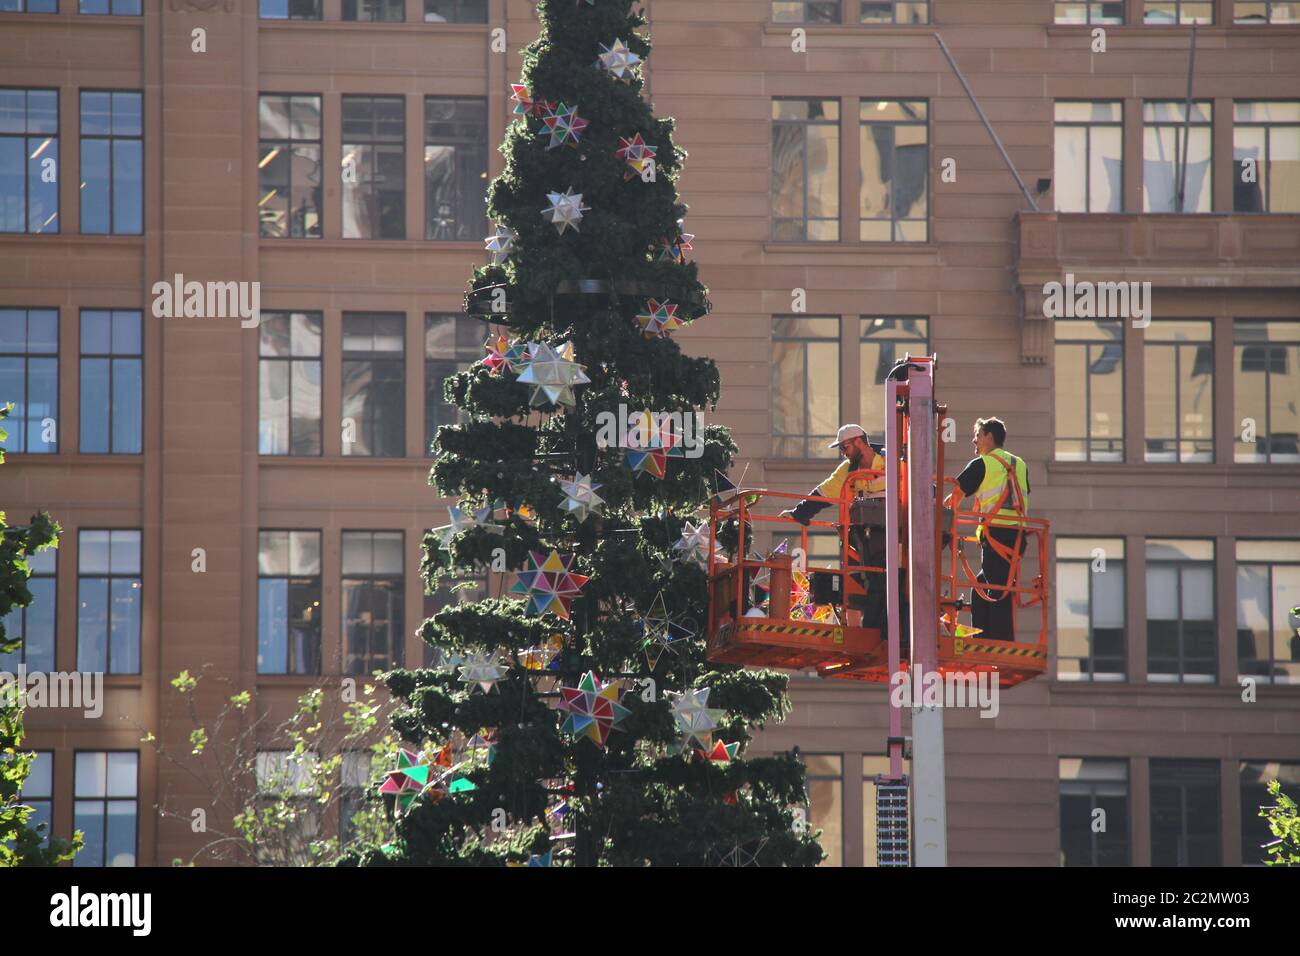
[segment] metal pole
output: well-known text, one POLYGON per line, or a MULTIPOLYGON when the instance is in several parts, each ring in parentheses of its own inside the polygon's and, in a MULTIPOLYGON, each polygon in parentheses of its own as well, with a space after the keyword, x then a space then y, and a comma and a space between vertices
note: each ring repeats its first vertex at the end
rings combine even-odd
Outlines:
POLYGON ((960 82, 984 126, 994 142, 1004 161, 1014 177, 1022 193, 1034 212, 1040 211, 1035 200, 1028 190, 997 134, 981 108, 974 94, 939 33, 935 32, 934 36, 950 66, 960 82))
MULTIPOLYGON (((935 419, 933 365, 920 370, 909 370, 908 456, 909 598, 912 644, 912 690, 915 698, 918 684, 938 677, 936 560, 936 515, 934 490, 937 434, 935 419)), ((916 824, 916 866, 946 866, 946 808, 943 709, 941 700, 939 705, 914 707, 912 713, 913 759, 913 806, 916 824)))
MULTIPOLYGON (((885 416, 886 424, 886 566, 885 587, 886 591, 888 664, 891 681, 900 671, 901 656, 900 645, 899 566, 900 562, 899 543, 901 539, 899 523, 899 464, 901 460, 899 417, 897 406, 899 383, 892 375, 887 380, 885 416)), ((890 759, 889 775, 892 780, 903 780, 903 753, 902 708, 894 705, 894 695, 890 693, 888 754, 890 759)))
POLYGON ((1193 24, 1192 30, 1186 93, 1182 148, 1180 158, 1177 190, 1178 212, 1182 213, 1186 211, 1185 196, 1188 149, 1189 144, 1193 81, 1196 52, 1197 25, 1193 24))

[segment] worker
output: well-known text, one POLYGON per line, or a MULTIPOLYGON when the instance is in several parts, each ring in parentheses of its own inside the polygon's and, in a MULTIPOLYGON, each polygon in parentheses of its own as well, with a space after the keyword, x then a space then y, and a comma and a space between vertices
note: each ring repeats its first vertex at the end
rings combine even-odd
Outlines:
POLYGON ((987 516, 976 531, 981 544, 981 569, 976 579, 980 584, 1000 586, 985 597, 976 589, 971 597, 972 623, 987 639, 1014 640, 1013 600, 1010 593, 999 588, 1012 583, 1012 559, 1024 553, 1027 542, 1021 518, 1028 514, 1030 487, 1027 467, 1024 461, 1003 449, 1006 437, 1006 423, 995 417, 976 419, 972 441, 977 454, 957 477, 958 488, 945 500, 945 505, 955 509, 964 498, 974 495, 978 512, 987 516))
MULTIPOLYGON (((828 447, 838 449, 843 459, 833 473, 810 492, 810 496, 780 514, 807 526, 814 515, 829 505, 827 501, 814 500, 813 496, 838 500, 850 473, 867 469, 881 473, 876 477, 854 479, 853 490, 857 496, 878 496, 884 492, 885 486, 883 448, 870 442, 865 430, 859 424, 846 424, 839 428, 835 440, 828 447)), ((853 575, 868 595, 849 595, 849 605, 863 612, 864 626, 879 626, 885 615, 883 581, 885 576, 879 572, 866 572, 853 575)), ((871 550, 869 525, 850 523, 849 542, 857 554, 859 563, 866 563, 871 550)))

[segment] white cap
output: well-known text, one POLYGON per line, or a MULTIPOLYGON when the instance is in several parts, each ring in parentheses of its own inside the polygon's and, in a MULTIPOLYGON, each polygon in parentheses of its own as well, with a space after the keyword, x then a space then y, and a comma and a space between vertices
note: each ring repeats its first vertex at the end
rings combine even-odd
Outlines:
POLYGON ((863 428, 857 424, 847 424, 840 427, 837 433, 836 440, 827 446, 830 448, 839 448, 843 443, 856 437, 861 437, 866 438, 867 434, 863 428))

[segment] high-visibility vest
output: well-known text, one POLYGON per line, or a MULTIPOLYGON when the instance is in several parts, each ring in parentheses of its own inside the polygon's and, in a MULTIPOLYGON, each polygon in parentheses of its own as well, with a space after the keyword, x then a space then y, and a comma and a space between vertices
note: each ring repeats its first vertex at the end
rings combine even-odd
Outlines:
MULTIPOLYGON (((840 497, 845 481, 854 469, 846 457, 831 475, 816 489, 822 497, 833 498, 840 497)), ((885 487, 885 478, 883 474, 879 477, 871 479, 858 478, 853 481, 853 491, 868 494, 883 491, 885 487)), ((885 472, 885 463, 883 457, 876 452, 870 466, 871 470, 885 472)))
POLYGON ((1024 460, 1000 449, 994 449, 992 453, 981 456, 985 469, 984 479, 976 491, 978 511, 985 515, 995 513, 1006 518, 990 517, 988 523, 994 526, 1017 526, 1022 523, 1015 519, 1028 514, 1029 506, 1027 467, 1024 460), (1015 480, 1010 480, 1013 473, 1015 480))

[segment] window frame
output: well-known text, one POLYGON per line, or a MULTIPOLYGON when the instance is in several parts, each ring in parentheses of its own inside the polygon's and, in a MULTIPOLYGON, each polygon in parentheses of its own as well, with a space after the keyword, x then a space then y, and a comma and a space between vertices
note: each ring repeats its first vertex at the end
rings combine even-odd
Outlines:
POLYGON ((857 122, 857 133, 859 141, 859 181, 856 216, 858 227, 855 241, 865 244, 925 244, 932 242, 931 215, 933 186, 931 172, 932 145, 931 136, 931 101, 927 98, 891 99, 876 99, 860 98, 857 122), (897 207, 894 201, 898 183, 897 177, 891 179, 887 186, 890 210, 890 217, 863 217, 861 207, 866 181, 864 170, 866 152, 861 149, 861 141, 875 127, 886 127, 894 130, 890 167, 897 173, 899 169, 897 135, 899 129, 923 129, 926 161, 923 166, 925 181, 925 219, 901 218, 896 215, 897 207), (885 103, 903 110, 909 105, 921 104, 925 111, 925 121, 909 120, 870 120, 864 117, 869 103, 885 103), (869 223, 882 223, 887 221, 890 225, 890 240, 863 238, 863 228, 869 223), (910 239, 901 237, 902 225, 918 223, 924 224, 924 239, 910 239))
POLYGON ((404 529, 371 529, 345 528, 340 531, 340 556, 346 552, 346 540, 348 535, 368 535, 370 539, 371 572, 367 574, 345 571, 341 560, 339 568, 339 586, 341 609, 340 651, 342 656, 341 673, 348 676, 369 676, 377 668, 353 670, 353 657, 358 656, 369 662, 375 655, 373 649, 374 619, 367 626, 367 646, 364 655, 354 655, 350 648, 350 635, 348 627, 348 582, 361 582, 367 587, 367 597, 375 582, 382 581, 397 582, 398 590, 394 606, 399 616, 396 622, 390 621, 388 626, 393 629, 392 639, 393 657, 381 669, 388 670, 405 667, 406 617, 405 611, 407 558, 404 529), (401 543, 402 569, 395 573, 377 573, 373 572, 374 558, 374 537, 380 534, 398 536, 401 543))
MULTIPOLYGON (((1124 816, 1123 845, 1125 857, 1124 866, 1131 866, 1133 861, 1133 811, 1132 770, 1129 757, 1095 757, 1063 755, 1058 758, 1058 792, 1060 853, 1062 858, 1060 865, 1064 868, 1071 865, 1065 859, 1065 812, 1064 801, 1067 796, 1081 797, 1086 796, 1089 801, 1089 816, 1098 809, 1106 809, 1098 806, 1099 790, 1109 786, 1123 786, 1124 816), (1064 761, 1079 760, 1081 771, 1084 763, 1091 761, 1100 764, 1111 764, 1123 766, 1124 780, 1083 780, 1061 777, 1064 761), (1066 793, 1073 788, 1076 792, 1066 793)), ((1101 835, 1089 826, 1089 862, 1078 866, 1098 867, 1116 865, 1099 862, 1101 835)), ((1108 820, 1105 835, 1109 837, 1112 833, 1108 820)))
POLYGON ((1128 559, 1125 540, 1121 537, 1061 535, 1056 538, 1057 548, 1054 556, 1057 605, 1054 611, 1053 623, 1057 636, 1055 681, 1071 683, 1105 684, 1126 683, 1130 681, 1130 638, 1127 626, 1128 596, 1128 559), (1081 557, 1062 557, 1060 545, 1063 541, 1084 542, 1118 541, 1121 549, 1118 558, 1106 555, 1106 574, 1118 572, 1123 607, 1120 613, 1122 650, 1119 671, 1097 671, 1096 634, 1096 573, 1092 569, 1093 559, 1081 557), (1086 569, 1088 610, 1087 615, 1088 658, 1080 658, 1073 655, 1062 655, 1060 645, 1060 602, 1062 593, 1059 587, 1061 565, 1075 566, 1082 565, 1086 569), (1063 659, 1079 662, 1079 672, 1062 672, 1060 666, 1063 659))
POLYGON ((1218 395, 1218 384, 1215 372, 1215 332, 1213 319, 1180 318, 1176 319, 1155 319, 1144 329, 1143 352, 1144 413, 1143 453, 1145 462, 1168 464, 1213 464, 1216 455, 1215 412, 1218 395), (1181 387, 1181 374, 1185 351, 1193 350, 1191 361, 1195 370, 1195 352, 1207 347, 1210 351, 1210 386, 1209 409, 1206 426, 1210 433, 1208 439, 1183 438, 1183 399, 1181 387), (1161 437, 1151 435, 1150 402, 1153 396, 1152 382, 1154 378, 1149 360, 1157 349, 1173 349, 1174 377, 1173 387, 1175 435, 1161 437), (1151 331, 1160 325, 1187 324, 1192 323, 1204 326, 1209 330, 1209 340, 1168 341, 1151 339, 1151 331), (1151 441, 1172 442, 1175 447, 1173 458, 1152 456, 1166 453, 1154 453, 1150 446, 1151 441), (1208 450, 1194 451, 1184 458, 1183 445, 1195 445, 1208 442, 1208 450))
POLYGON ((425 312, 424 317, 424 454, 426 458, 435 458, 432 446, 438 428, 448 424, 463 424, 471 420, 472 415, 463 409, 457 409, 457 422, 435 422, 434 407, 447 405, 442 399, 442 385, 447 377, 468 370, 482 361, 483 345, 479 344, 474 347, 473 356, 469 354, 470 345, 461 346, 456 342, 460 330, 482 325, 480 320, 458 313, 425 312), (429 336, 437 323, 450 321, 453 327, 452 333, 453 345, 451 358, 430 356, 429 336), (452 372, 440 372, 439 367, 454 367, 452 372))
POLYGON ((344 22, 371 23, 398 23, 405 22, 405 0, 342 0, 340 15, 340 20, 344 22), (395 10, 399 15, 395 17, 360 16, 361 12, 365 9, 368 3, 381 4, 383 10, 395 10), (353 16, 348 16, 349 7, 352 7, 353 16))
POLYGON ((138 0, 141 10, 134 13, 119 13, 116 8, 120 2, 129 3, 131 0, 104 0, 102 1, 110 7, 106 13, 88 12, 83 8, 87 0, 78 0, 78 15, 103 16, 142 16, 143 6, 143 0, 138 0))
MULTIPOLYGON (((1236 661, 1238 675, 1250 677, 1257 682, 1284 686, 1300 684, 1300 653, 1290 662, 1295 668, 1295 675, 1279 675, 1272 673, 1279 662, 1274 653, 1274 634, 1272 622, 1279 606, 1277 602, 1278 588, 1275 582, 1276 568, 1296 568, 1300 573, 1300 557, 1290 558, 1285 557, 1264 559, 1246 558, 1241 555, 1242 543, 1292 544, 1296 539, 1235 539, 1235 566, 1238 585, 1236 589, 1236 629, 1238 647, 1236 661), (1266 569, 1268 603, 1266 617, 1269 623, 1268 658, 1243 658, 1241 652, 1241 634, 1242 630, 1240 618, 1243 594, 1240 585, 1240 576, 1244 568, 1266 569), (1268 672, 1262 674, 1246 668, 1251 664, 1267 666, 1268 672)), ((1293 640, 1300 640, 1292 635, 1293 640)))
POLYGON ((142 528, 128 527, 92 527, 78 527, 77 566, 77 599, 79 607, 82 602, 82 582, 87 579, 102 580, 106 581, 106 629, 104 635, 104 668, 82 666, 82 636, 81 617, 78 613, 76 632, 76 670, 87 673, 101 673, 105 675, 141 676, 143 672, 143 656, 142 652, 143 620, 144 537, 142 528), (134 636, 137 667, 134 671, 116 670, 113 666, 112 643, 112 585, 114 580, 136 581, 137 585, 137 629, 134 636), (137 534, 138 544, 137 560, 139 569, 136 573, 115 573, 112 568, 111 558, 113 534, 124 532, 137 534), (104 572, 93 572, 83 571, 82 564, 85 554, 82 537, 88 532, 107 532, 109 536, 109 569, 104 572))
POLYGON ((358 171, 357 183, 343 182, 340 197, 340 236, 346 240, 371 241, 398 241, 407 239, 406 218, 409 186, 406 174, 406 161, 408 142, 406 115, 407 93, 392 94, 342 94, 340 102, 340 138, 341 162, 347 158, 350 150, 370 149, 370 162, 367 170, 359 164, 355 167, 358 171), (378 155, 380 148, 397 146, 402 159, 400 183, 401 201, 400 228, 395 235, 383 235, 383 225, 378 155), (345 211, 348 204, 349 189, 360 191, 370 220, 372 235, 349 235, 350 220, 345 211), (400 139, 380 137, 377 131, 379 121, 377 110, 380 101, 388 101, 390 108, 395 102, 400 107, 402 133, 400 139), (354 106, 366 101, 371 109, 367 119, 370 129, 364 137, 348 131, 348 124, 358 122, 356 117, 349 119, 348 112, 349 104, 354 106))
MULTIPOLYGON (((1272 407, 1273 379, 1275 375, 1283 376, 1287 373, 1274 373, 1274 357, 1272 350, 1280 348, 1284 365, 1288 349, 1296 348, 1300 352, 1300 325, 1296 325, 1296 338, 1284 337, 1277 341, 1273 340, 1267 326, 1274 324, 1284 327, 1295 324, 1295 320, 1282 318, 1259 319, 1239 317, 1233 319, 1233 417, 1237 427, 1237 435, 1233 444, 1233 459, 1235 464, 1284 465, 1300 463, 1300 435, 1296 436, 1297 454, 1274 452, 1272 434, 1272 407), (1239 392, 1243 385, 1242 374, 1247 349, 1264 350, 1264 388, 1263 403, 1264 421, 1260 423, 1255 415, 1245 415, 1239 392), (1240 440, 1242 420, 1251 418, 1264 427, 1256 429, 1256 440, 1253 444, 1257 449, 1262 439, 1267 445, 1267 450, 1262 456, 1256 451, 1251 458, 1244 458, 1239 446, 1245 444, 1240 440), (1266 337, 1261 343, 1242 339, 1243 332, 1260 326, 1266 337)), ((1295 374, 1300 375, 1300 368, 1295 374)))
MULTIPOLYGON (((455 230, 467 234, 442 237, 434 235, 434 212, 432 205, 436 199, 430 181, 432 175, 430 149, 450 148, 452 152, 453 179, 456 171, 456 163, 463 150, 467 155, 467 160, 482 160, 482 180, 486 189, 488 174, 488 121, 489 109, 486 97, 463 95, 426 95, 423 99, 423 141, 422 145, 424 161, 424 240, 439 242, 476 241, 483 235, 472 223, 473 215, 468 218, 463 229, 455 230), (435 122, 430 116, 430 107, 439 101, 453 103, 456 114, 470 103, 479 110, 478 116, 481 120, 476 131, 482 134, 479 140, 451 135, 434 138, 429 127, 435 122)), ((476 205, 481 205, 482 189, 468 196, 456 195, 457 203, 453 204, 454 221, 458 221, 460 212, 476 205)), ((484 231, 490 230, 486 206, 482 206, 480 225, 484 231)), ((454 119, 446 122, 460 123, 460 119, 454 119)))
MULTIPOLYGON (((39 599, 34 594, 32 603, 24 607, 13 607, 8 615, 0 616, 0 622, 18 615, 22 643, 19 648, 7 655, 0 652, 0 671, 7 671, 11 665, 27 667, 29 671, 55 671, 57 667, 57 640, 59 619, 58 610, 58 547, 43 550, 27 556, 30 563, 34 559, 48 555, 54 563, 52 571, 33 569, 26 581, 30 584, 32 580, 50 581, 52 586, 51 617, 51 644, 48 650, 49 668, 32 668, 28 667, 29 630, 27 618, 28 610, 39 599)), ((6 640, 12 640, 14 635, 7 625, 6 630, 6 640)))
MULTIPOLYGON (((1177 838, 1179 844, 1175 851, 1178 861, 1175 865, 1181 867, 1194 865, 1187 861, 1186 842, 1189 838, 1188 787, 1203 786, 1213 797, 1218 812, 1212 815, 1215 822, 1214 862, 1195 865, 1223 865, 1223 836, 1222 773, 1218 760, 1189 758, 1154 758, 1149 759, 1148 808, 1152 866, 1165 865, 1156 862, 1158 828, 1156 824, 1157 802, 1155 798, 1156 786, 1176 787, 1179 791, 1179 810, 1180 832, 1177 838), (1203 773, 1204 780, 1194 779, 1199 771, 1203 773), (1209 768, 1213 768, 1213 785, 1210 781, 1209 768), (1162 777, 1159 771, 1167 775, 1162 777)), ((1198 839, 1211 839, 1207 835, 1198 839)))
POLYGON ((292 343, 289 355, 267 355, 262 352, 262 335, 259 328, 258 341, 258 387, 259 457, 276 458, 321 458, 324 454, 324 383, 323 379, 325 326, 323 313, 319 311, 262 311, 262 329, 270 319, 286 318, 289 322, 290 341, 292 341, 293 318, 300 316, 315 320, 320 334, 321 348, 315 356, 297 356, 292 353, 292 343), (264 415, 262 406, 263 390, 263 370, 267 365, 283 364, 288 366, 288 388, 286 392, 287 452, 265 451, 262 445, 262 425, 267 419, 264 415), (315 364, 319 384, 316 424, 316 446, 315 453, 295 451, 294 379, 297 364, 309 365, 315 364))
MULTIPOLYGON (((77 816, 76 808, 78 803, 88 802, 101 804, 101 821, 105 838, 103 856, 107 856, 108 803, 131 803, 134 807, 134 838, 133 866, 140 866, 140 816, 141 764, 139 751, 125 748, 90 749, 78 748, 73 751, 73 820, 75 829, 77 816), (110 754, 129 754, 135 757, 136 778, 133 797, 112 797, 107 795, 107 759, 110 754), (82 754, 103 754, 105 758, 105 796, 79 796, 77 790, 77 758, 82 754)), ((93 863, 84 849, 72 861, 73 867, 84 866, 110 867, 110 862, 105 858, 93 863)))
POLYGON ((835 104, 836 119, 780 119, 769 115, 769 140, 768 151, 770 180, 768 194, 770 229, 770 242, 823 243, 842 242, 844 238, 840 194, 844 175, 840 155, 843 143, 843 105, 839 97, 774 96, 769 98, 770 110, 779 102, 798 102, 806 105, 814 102, 835 104), (812 127, 835 127, 835 139, 836 187, 834 193, 835 216, 810 216, 810 181, 808 157, 808 130, 812 127), (776 212, 776 166, 770 161, 776 146, 776 133, 781 127, 799 127, 802 137, 799 155, 801 163, 801 201, 802 215, 798 217, 777 217, 776 212), (835 229, 835 238, 819 239, 809 237, 809 225, 813 222, 833 222, 835 229), (801 238, 785 238, 778 235, 780 224, 800 223, 802 234, 801 238))
POLYGON ((265 187, 261 177, 267 149, 274 148, 287 151, 289 155, 287 193, 287 229, 284 235, 272 235, 265 231, 266 222, 261 217, 261 203, 265 199, 259 199, 258 238, 275 240, 292 239, 321 239, 324 235, 325 217, 323 180, 324 176, 324 129, 325 121, 323 94, 306 92, 278 92, 258 91, 259 124, 258 137, 258 153, 259 157, 258 184, 259 196, 265 187), (316 229, 314 235, 305 230, 303 235, 294 235, 292 200, 295 184, 293 173, 295 148, 303 145, 316 147, 319 180, 315 186, 316 229), (289 102, 290 120, 287 138, 262 137, 260 125, 260 117, 263 100, 271 97, 282 98, 289 102), (293 137, 292 104, 293 99, 315 99, 320 123, 319 137, 315 139, 293 137))
POLYGON ((486 0, 442 0, 442 2, 454 4, 455 12, 450 20, 443 19, 439 20, 431 19, 430 4, 439 0, 425 0, 423 7, 423 22, 439 24, 487 24, 490 13, 486 0), (464 12, 464 8, 468 3, 482 2, 484 13, 484 19, 466 19, 464 12))
POLYGON ((1294 128, 1300 136, 1300 116, 1293 120, 1241 120, 1237 118, 1238 106, 1273 103, 1300 106, 1300 100, 1278 99, 1233 99, 1233 214, 1278 215, 1294 214, 1297 210, 1285 210, 1275 211, 1272 207, 1272 147, 1273 131, 1280 128, 1294 128), (1264 140, 1262 161, 1256 164, 1258 194, 1262 209, 1238 209, 1238 187, 1245 185, 1241 181, 1241 169, 1236 154, 1238 149, 1237 132, 1242 129, 1263 131, 1264 140))
POLYGON ((23 142, 22 154, 25 158, 23 165, 23 230, 0 231, 0 235, 58 235, 62 233, 61 225, 62 215, 59 184, 57 180, 52 195, 54 210, 53 216, 54 228, 48 229, 43 227, 32 230, 31 189, 30 164, 32 160, 32 139, 47 139, 53 144, 56 171, 60 171, 63 160, 61 135, 62 109, 63 104, 60 89, 56 87, 30 87, 0 86, 0 92, 22 92, 24 99, 24 132, 0 132, 0 140, 17 139, 23 142), (54 97, 54 131, 34 134, 30 131, 30 108, 28 101, 31 93, 52 93, 54 97))
POLYGON ((86 228, 86 191, 81 192, 79 204, 79 232, 84 235, 118 235, 143 236, 145 232, 146 214, 146 197, 148 177, 148 159, 144 141, 146 101, 143 90, 84 87, 78 89, 78 172, 84 183, 87 164, 85 150, 87 142, 108 142, 108 229, 104 232, 88 232, 86 228), (117 166, 114 145, 119 141, 138 141, 140 145, 140 230, 127 231, 117 228, 116 213, 117 166), (85 133, 85 94, 109 94, 111 108, 112 96, 119 94, 130 94, 139 98, 141 122, 139 134, 116 133, 111 131, 112 122, 110 118, 110 133, 85 133))
MULTIPOLYGON (((809 343, 835 344, 836 356, 835 408, 841 410, 843 385, 841 379, 843 320, 840 315, 774 314, 769 328, 769 354, 775 359, 777 343, 799 343, 802 350, 803 363, 802 374, 807 385, 814 381, 809 372, 809 343), (836 336, 822 338, 797 335, 778 335, 776 327, 777 320, 834 320, 836 324, 836 336)), ((802 425, 805 431, 797 434, 778 433, 775 426, 776 404, 771 398, 777 391, 776 376, 779 364, 774 360, 769 365, 769 415, 772 455, 776 459, 796 461, 817 460, 823 462, 832 460, 828 454, 816 455, 812 443, 821 438, 834 438, 833 434, 818 436, 807 431, 811 424, 810 400, 811 392, 805 388, 801 412, 802 425), (801 439, 805 455, 793 458, 775 452, 778 440, 801 439)))
POLYGON ((1084 210, 1062 210, 1056 201, 1060 191, 1053 189, 1054 211, 1070 214, 1093 213, 1121 214, 1124 210, 1124 191, 1125 181, 1124 158, 1124 101, 1111 99, 1090 100, 1058 99, 1053 101, 1054 111, 1056 106, 1064 104, 1118 105, 1120 114, 1119 119, 1114 121, 1084 121, 1053 119, 1053 181, 1060 183, 1061 171, 1057 163, 1059 152, 1056 147, 1055 136, 1058 129, 1083 129, 1085 136, 1084 179, 1084 210), (1118 209, 1093 209, 1093 129, 1118 129, 1120 134, 1119 179, 1114 197, 1118 203, 1118 209))
MULTIPOLYGON (((406 371, 406 363, 408 350, 406 312, 346 311, 342 313, 342 332, 340 344, 341 394, 341 417, 345 420, 352 418, 347 412, 349 363, 370 365, 373 373, 375 365, 394 366, 400 374, 402 400, 396 411, 400 415, 399 442, 397 453, 376 453, 374 402, 368 399, 365 404, 366 419, 357 421, 357 441, 342 443, 341 457, 356 458, 408 458, 406 443, 406 394, 408 386, 406 371), (398 319, 402 340, 402 351, 397 353, 349 351, 345 346, 349 319, 368 319, 372 321, 376 318, 398 319), (369 450, 363 452, 347 447, 364 443, 369 450), (369 437, 369 441, 364 441, 362 434, 369 437)), ((367 397, 376 383, 372 380, 367 386, 367 397)))
POLYGON ((258 587, 258 648, 255 666, 258 676, 315 676, 322 674, 323 647, 324 595, 323 591, 324 571, 324 534, 322 529, 307 528, 259 527, 257 575, 258 587), (289 534, 288 545, 292 549, 292 535, 316 535, 319 567, 316 575, 293 574, 292 567, 286 574, 265 574, 261 568, 263 534, 289 534), (284 581, 286 586, 285 625, 286 641, 284 669, 264 670, 261 659, 263 609, 261 603, 262 581, 284 581), (290 665, 294 660, 293 624, 288 593, 295 583, 311 588, 314 582, 315 607, 319 608, 315 625, 315 647, 314 668, 291 669, 290 665))
POLYGON ((0 347, 0 359, 7 358, 22 359, 23 388, 20 398, 22 418, 7 418, 5 427, 11 440, 17 434, 20 448, 2 448, 5 455, 59 455, 59 421, 60 417, 59 402, 61 343, 59 336, 60 307, 0 307, 0 313, 21 312, 23 316, 24 338, 24 352, 6 351, 0 347), (54 401, 53 414, 41 417, 40 422, 51 416, 55 422, 55 440, 50 447, 39 450, 32 450, 29 433, 32 421, 30 396, 31 388, 31 363, 33 358, 53 362, 54 378, 54 401), (52 352, 36 352, 31 350, 30 339, 31 317, 34 312, 51 314, 54 319, 55 347, 52 352))
POLYGON ((113 351, 110 339, 110 352, 85 352, 84 338, 79 334, 78 391, 78 409, 82 406, 84 399, 85 363, 87 359, 106 361, 108 370, 108 422, 107 426, 108 446, 106 451, 85 451, 85 431, 87 423, 84 417, 79 415, 78 452, 82 454, 98 454, 143 456, 147 426, 145 392, 144 342, 145 326, 142 309, 107 309, 82 307, 78 314, 78 331, 84 331, 84 318, 87 313, 103 313, 109 316, 111 329, 112 320, 120 314, 134 314, 139 321, 140 352, 134 353, 113 351), (117 411, 113 398, 116 375, 115 364, 117 360, 138 362, 140 383, 140 449, 132 451, 118 451, 116 447, 114 423, 117 411))
POLYGON ((831 783, 838 786, 839 820, 839 846, 822 846, 827 858, 816 864, 817 867, 836 868, 845 866, 846 808, 845 794, 846 790, 845 753, 817 751, 800 754, 805 770, 805 792, 807 799, 803 805, 807 832, 812 833, 819 829, 814 818, 812 785, 814 781, 831 783), (832 758, 838 762, 839 770, 836 774, 815 772, 808 762, 813 759, 818 758, 832 758))
POLYGON ((1217 17, 1217 3, 1212 0, 1144 0, 1142 11, 1142 24, 1146 26, 1189 26, 1194 24, 1201 25, 1214 25, 1217 17), (1166 23, 1162 21, 1149 19, 1152 12, 1151 8, 1157 4, 1175 3, 1175 18, 1173 22, 1166 23), (1210 6, 1210 17, 1208 21, 1196 18, 1184 19, 1184 6, 1210 6))
MULTIPOLYGON (((1140 213, 1144 215, 1158 214, 1167 215, 1213 215, 1215 208, 1214 172, 1215 154, 1214 132, 1215 126, 1214 103, 1213 99, 1192 100, 1192 112, 1202 111, 1208 115, 1208 120, 1197 120, 1194 115, 1191 121, 1146 119, 1146 107, 1174 106, 1185 111, 1186 104, 1185 100, 1155 99, 1142 99, 1142 128, 1143 142, 1142 165, 1142 206, 1140 213), (1208 138, 1209 150, 1204 188, 1207 209, 1203 211, 1195 208, 1161 210, 1149 208, 1151 195, 1147 187, 1147 164, 1157 160, 1148 160, 1146 150, 1148 133, 1154 130, 1158 140, 1161 130, 1172 130, 1174 134, 1174 151, 1171 162, 1175 171, 1179 168, 1182 155, 1184 125, 1187 129, 1187 147, 1191 151, 1193 130, 1205 130, 1208 138)), ((1176 206, 1178 198, 1176 194, 1171 198, 1176 206)), ((1184 205, 1188 197, 1185 193, 1183 199, 1184 205)))
POLYGON ((1124 25, 1126 20, 1126 4, 1122 1, 1109 0, 1110 6, 1118 6, 1120 10, 1118 19, 1107 19, 1103 9, 1107 4, 1106 0, 1076 0, 1076 2, 1064 2, 1057 0, 1054 4, 1054 26, 1100 26, 1124 25), (1062 8, 1067 8, 1072 6, 1084 6, 1085 19, 1081 21, 1060 19, 1063 15, 1062 8))
POLYGON ((258 19, 292 22, 318 22, 323 21, 323 0, 307 0, 314 5, 315 16, 294 16, 291 11, 295 0, 285 0, 286 8, 286 13, 285 17, 267 16, 264 12, 266 0, 259 0, 258 7, 258 19))
MULTIPOLYGON (((1216 682, 1220 663, 1217 637, 1220 609, 1214 585, 1218 579, 1219 556, 1216 539, 1200 537, 1176 538, 1146 538, 1147 546, 1153 541, 1181 541, 1211 544, 1211 560, 1152 558, 1148 549, 1144 569, 1149 594, 1151 568, 1172 568, 1176 574, 1177 591, 1174 597, 1177 608, 1177 672, 1157 671, 1152 668, 1151 634, 1151 616, 1147 612, 1147 684, 1212 684, 1216 682), (1208 594, 1211 605, 1210 623, 1214 637, 1211 643, 1214 650, 1209 673, 1187 673, 1188 656, 1185 651, 1186 636, 1185 627, 1186 620, 1183 615, 1184 570, 1198 568, 1209 570, 1212 584, 1208 594)), ((1200 662, 1203 658, 1190 658, 1200 662)))
POLYGON ((1125 366, 1128 361, 1126 321, 1121 319, 1053 319, 1054 332, 1053 355, 1053 461, 1069 463, 1108 464, 1124 463, 1128 438, 1123 417, 1127 399, 1127 390, 1125 380, 1125 366), (1059 349, 1063 346, 1085 346, 1084 397, 1085 435, 1063 438, 1056 430, 1057 404, 1060 400, 1059 383, 1059 349), (1117 424, 1120 434, 1114 438, 1093 438, 1093 378, 1101 373, 1092 372, 1091 346, 1102 347, 1102 354, 1095 362, 1104 357, 1106 348, 1114 347, 1119 350, 1118 384, 1119 388, 1118 404, 1121 413, 1117 424), (1061 337, 1061 325, 1068 322, 1091 323, 1102 329, 1112 325, 1119 329, 1119 338, 1110 340, 1061 337), (1082 458, 1061 457, 1061 441, 1084 443, 1084 454, 1082 458), (1094 442, 1109 442, 1107 450, 1099 451, 1094 448, 1094 442))
POLYGON ((1254 26, 1279 24, 1284 25, 1300 24, 1300 17, 1293 19, 1273 19, 1273 15, 1276 9, 1294 5, 1284 0, 1233 0, 1233 24, 1254 26), (1238 10, 1253 5, 1261 5, 1265 7, 1265 20, 1246 19, 1239 17, 1238 10))

